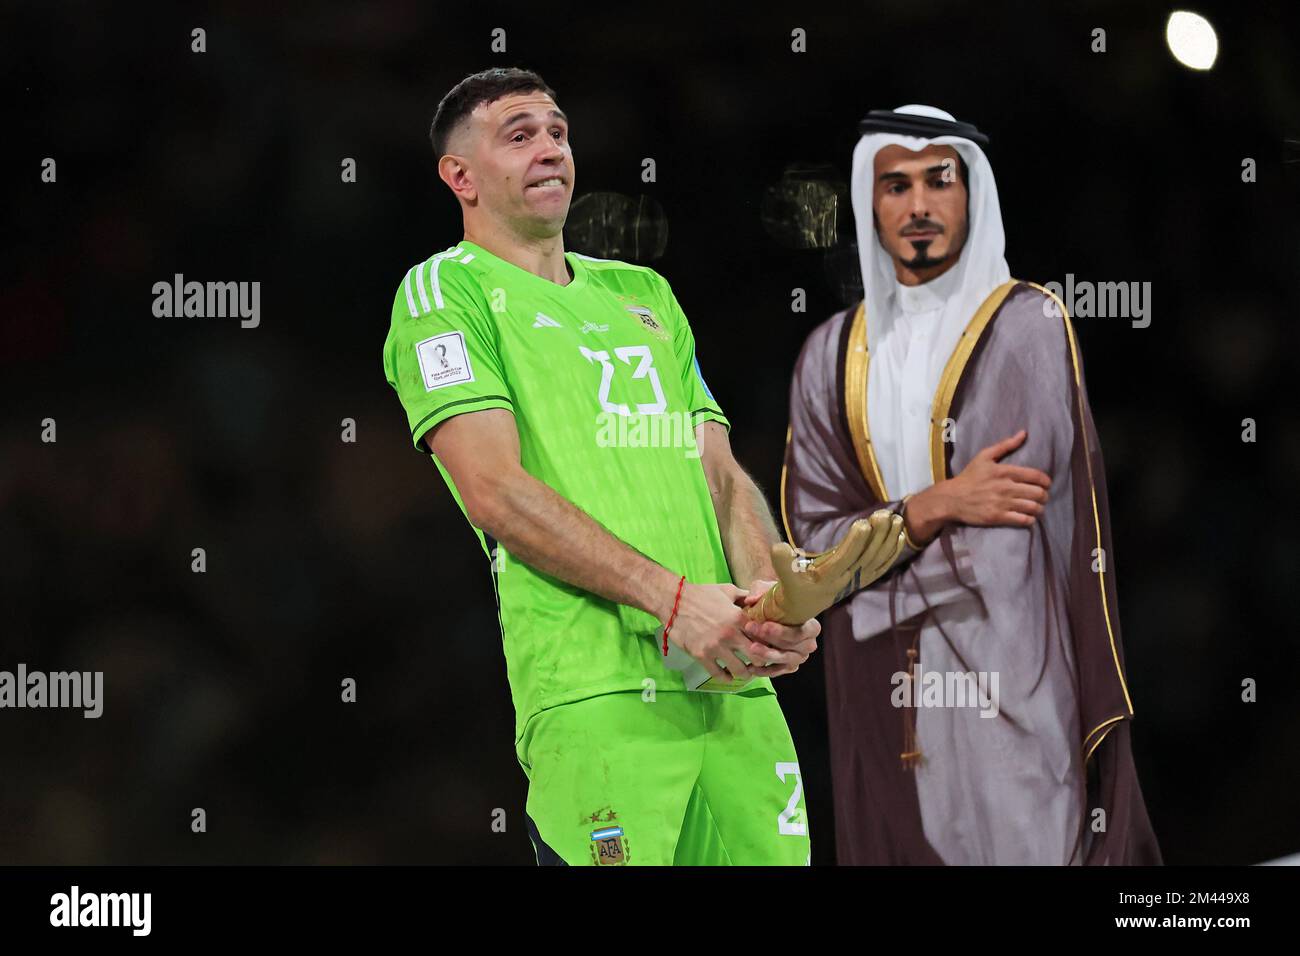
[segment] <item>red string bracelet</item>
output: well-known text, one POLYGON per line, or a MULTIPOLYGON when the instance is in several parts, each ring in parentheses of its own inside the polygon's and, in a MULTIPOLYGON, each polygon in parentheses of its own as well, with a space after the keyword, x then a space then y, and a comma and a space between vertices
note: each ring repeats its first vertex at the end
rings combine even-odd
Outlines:
POLYGON ((669 631, 673 625, 678 608, 682 591, 686 577, 684 574, 679 581, 674 605, 667 623, 664 628, 663 635, 663 652, 664 656, 668 656, 668 639, 669 631))

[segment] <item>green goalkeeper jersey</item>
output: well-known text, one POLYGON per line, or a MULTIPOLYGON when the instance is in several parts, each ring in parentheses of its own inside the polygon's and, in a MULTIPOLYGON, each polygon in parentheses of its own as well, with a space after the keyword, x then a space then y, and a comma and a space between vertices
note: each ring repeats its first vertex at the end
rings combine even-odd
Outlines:
MULTIPOLYGON (((667 281, 649 267, 565 253, 574 278, 564 287, 507 262, 466 240, 411 268, 397 291, 384 350, 385 375, 404 405, 414 447, 427 453, 423 438, 435 425, 455 415, 494 408, 510 410, 518 429, 522 468, 594 518, 613 535, 693 584, 732 582, 694 433, 694 425, 711 420, 730 426, 700 373, 691 329, 667 281)), ((643 688, 651 677, 657 691, 686 691, 680 674, 664 667, 656 617, 578 588, 512 558, 479 528, 473 529, 491 560, 518 737, 529 717, 544 708, 609 692, 643 688)), ((449 473, 433 458, 463 513, 465 507, 449 473)), ((751 684, 772 691, 770 678, 751 684)))

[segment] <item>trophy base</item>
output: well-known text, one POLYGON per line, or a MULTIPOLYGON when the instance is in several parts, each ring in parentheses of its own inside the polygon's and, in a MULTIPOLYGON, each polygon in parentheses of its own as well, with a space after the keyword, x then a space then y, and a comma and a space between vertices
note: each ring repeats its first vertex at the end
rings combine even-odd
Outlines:
MULTIPOLYGON (((754 684, 755 679, 740 681, 722 682, 713 678, 702 664, 676 645, 669 642, 669 655, 663 660, 666 667, 680 672, 688 690, 705 693, 737 693, 745 690, 754 684)), ((662 647, 662 627, 655 632, 656 646, 662 647)), ((751 663, 743 654, 737 653, 738 657, 747 664, 751 663)))

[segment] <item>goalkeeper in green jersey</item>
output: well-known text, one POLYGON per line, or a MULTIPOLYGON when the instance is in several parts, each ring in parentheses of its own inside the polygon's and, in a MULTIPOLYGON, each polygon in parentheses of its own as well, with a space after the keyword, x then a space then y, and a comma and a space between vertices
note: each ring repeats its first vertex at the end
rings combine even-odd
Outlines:
POLYGON ((539 75, 516 69, 495 69, 467 77, 439 105, 430 134, 439 175, 461 204, 465 238, 409 269, 397 290, 383 356, 386 376, 404 406, 413 445, 431 456, 491 561, 516 722, 516 754, 528 778, 527 827, 539 862, 575 864, 806 864, 811 858, 798 759, 770 678, 794 672, 815 649, 820 624, 749 620, 746 611, 776 579, 768 551, 779 536, 764 497, 731 454, 726 416, 702 377, 690 326, 666 279, 648 267, 565 252, 562 234, 576 179, 567 119, 539 75), (697 693, 665 656, 665 647, 720 681, 745 686, 739 693, 697 693))

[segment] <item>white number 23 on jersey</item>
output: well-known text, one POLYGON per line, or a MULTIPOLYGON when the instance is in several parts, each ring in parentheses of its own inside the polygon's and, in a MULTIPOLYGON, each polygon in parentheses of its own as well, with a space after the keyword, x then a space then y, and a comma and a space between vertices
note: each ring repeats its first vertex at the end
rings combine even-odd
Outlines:
MULTIPOLYGON (((623 364, 631 366, 633 358, 640 359, 630 375, 632 380, 648 378, 653 392, 654 402, 636 403, 636 414, 662 414, 666 408, 666 400, 657 371, 653 365, 653 356, 649 346, 645 345, 615 347, 614 354, 623 364)), ((589 362, 602 364, 602 375, 598 397, 602 411, 629 417, 633 412, 627 404, 610 402, 609 394, 616 368, 607 351, 590 349, 580 346, 579 350, 589 362)))

